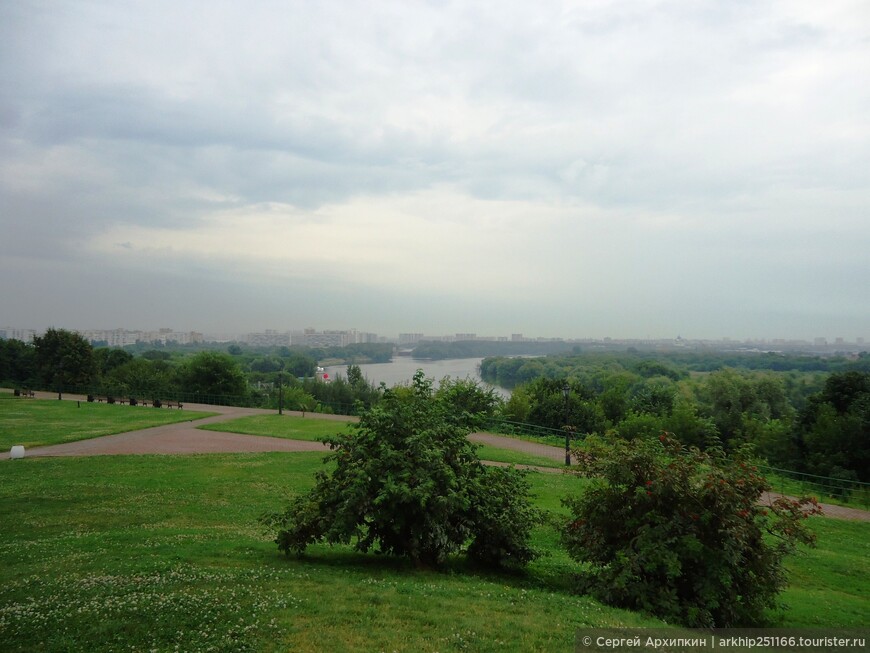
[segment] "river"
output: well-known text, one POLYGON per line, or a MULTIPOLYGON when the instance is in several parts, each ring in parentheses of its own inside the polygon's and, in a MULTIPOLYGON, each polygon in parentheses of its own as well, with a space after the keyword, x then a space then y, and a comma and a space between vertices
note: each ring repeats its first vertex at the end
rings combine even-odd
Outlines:
MULTIPOLYGON (((462 379, 469 378, 473 379, 488 387, 492 387, 500 394, 506 398, 510 397, 510 391, 483 383, 478 370, 479 365, 483 358, 448 359, 442 360, 421 360, 412 358, 408 356, 394 356, 392 360, 388 363, 363 364, 359 365, 364 377, 377 386, 382 382, 391 387, 397 384, 410 383, 417 369, 422 369, 426 376, 434 379, 436 387, 439 381, 446 376, 462 379)), ((330 378, 346 377, 347 365, 325 367, 325 370, 330 378)))

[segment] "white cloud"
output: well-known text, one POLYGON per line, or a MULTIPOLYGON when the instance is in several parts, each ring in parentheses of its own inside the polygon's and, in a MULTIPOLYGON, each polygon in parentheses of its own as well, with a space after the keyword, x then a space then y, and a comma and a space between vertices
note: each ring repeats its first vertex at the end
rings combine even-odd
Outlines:
POLYGON ((554 273, 564 266, 535 258, 550 249, 553 236, 571 229, 575 219, 596 219, 596 212, 574 206, 548 206, 537 203, 479 200, 445 187, 406 194, 356 198, 347 202, 305 211, 286 204, 258 204, 209 213, 195 224, 180 228, 116 225, 95 236, 85 247, 92 253, 128 266, 198 263, 240 274, 269 275, 276 279, 328 280, 375 288, 474 295, 482 292, 508 299, 518 288, 528 290, 555 282, 554 273))

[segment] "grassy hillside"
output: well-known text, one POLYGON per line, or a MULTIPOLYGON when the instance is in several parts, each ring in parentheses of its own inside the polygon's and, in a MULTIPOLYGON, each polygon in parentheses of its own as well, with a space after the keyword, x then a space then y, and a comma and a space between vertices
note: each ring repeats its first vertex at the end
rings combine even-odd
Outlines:
MULTIPOLYGON (((403 562, 353 553, 349 548, 314 546, 304 559, 283 558, 258 525, 257 516, 282 507, 290 494, 310 488, 321 454, 277 454, 107 457, 2 461, 0 474, 0 651, 202 650, 251 651, 389 650, 406 651, 570 651, 575 630, 582 627, 655 625, 661 622, 607 607, 571 592, 572 564, 558 548, 555 530, 543 526, 536 534, 536 543, 551 553, 522 574, 481 573, 456 560, 443 572, 414 569, 403 562)), ((862 626, 868 613, 868 524, 816 519, 821 545, 791 562, 795 584, 783 597, 792 607, 773 616, 782 625, 862 626)), ((530 475, 540 506, 558 513, 560 497, 579 488, 572 477, 539 473, 530 475)))
MULTIPOLYGON (((305 558, 284 558, 258 524, 258 515, 283 508, 289 497, 310 487, 323 462, 321 453, 253 454, 0 460, 0 651, 94 651, 127 650, 188 651, 571 651, 576 629, 600 626, 662 626, 660 621, 606 606, 573 592, 571 575, 577 569, 560 547, 552 524, 535 531, 535 544, 548 553, 523 573, 491 573, 471 568, 459 557, 441 572, 414 568, 405 562, 355 553, 348 547, 312 546, 305 558)), ((781 598, 790 607, 769 615, 776 626, 863 627, 870 612, 870 524, 813 518, 820 546, 804 550, 788 563, 793 583, 781 598)), ((55 416, 57 432, 81 433, 92 426, 93 416, 73 403, 0 400, 0 433, 20 428, 36 433, 48 425, 42 403, 67 412, 55 416)), ((233 425, 242 432, 312 439, 345 427, 342 423, 269 416, 233 425)), ((529 477, 540 508, 561 514, 561 497, 582 491, 583 481, 561 474, 532 473, 529 477)), ((139 428, 138 415, 182 416, 176 412, 99 405, 99 412, 115 417, 113 429, 139 428)), ((489 447, 482 450, 483 458, 535 463, 521 454, 489 447)))
POLYGON ((0 394, 0 451, 8 451, 14 444, 30 447, 58 444, 206 417, 216 413, 181 410, 157 409, 152 407, 68 401, 44 400, 17 398, 6 392, 0 394))

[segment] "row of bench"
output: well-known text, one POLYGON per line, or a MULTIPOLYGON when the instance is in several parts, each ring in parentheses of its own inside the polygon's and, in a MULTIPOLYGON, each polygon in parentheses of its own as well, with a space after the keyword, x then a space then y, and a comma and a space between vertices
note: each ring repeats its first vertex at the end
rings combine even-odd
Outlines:
POLYGON ((90 403, 95 401, 100 403, 105 402, 109 404, 128 404, 132 406, 140 405, 145 406, 150 405, 157 408, 163 407, 183 409, 183 403, 178 401, 154 399, 149 402, 148 400, 138 400, 134 397, 116 397, 109 395, 88 395, 87 399, 90 403))
MULTIPOLYGON (((183 403, 179 401, 154 399, 150 401, 146 400, 139 400, 133 396, 123 397, 115 397, 111 395, 94 395, 90 394, 86 396, 88 402, 95 402, 113 404, 121 404, 135 406, 137 405, 146 406, 150 405, 157 408, 163 407, 183 409, 183 403)), ((35 398, 35 391, 28 389, 14 389, 14 396, 29 398, 35 398)))

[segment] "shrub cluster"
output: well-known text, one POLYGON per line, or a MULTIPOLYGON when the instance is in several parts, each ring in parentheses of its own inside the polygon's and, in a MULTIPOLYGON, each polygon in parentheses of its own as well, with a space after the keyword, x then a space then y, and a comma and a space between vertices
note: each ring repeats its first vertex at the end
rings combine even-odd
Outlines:
POLYGON ((810 544, 814 541, 802 520, 820 511, 814 499, 794 501, 782 497, 765 506, 758 501, 769 488, 743 449, 727 457, 720 448, 686 449, 668 433, 657 439, 613 440, 590 438, 578 453, 580 471, 596 480, 581 496, 563 500, 573 516, 563 529, 562 540, 572 558, 587 565, 580 579, 582 588, 606 603, 654 614, 666 620, 696 627, 731 627, 757 624, 786 582, 782 561, 799 542, 810 544))
MULTIPOLYGON (((571 515, 562 527, 561 539, 571 557, 582 564, 581 589, 610 604, 646 612, 671 622, 696 627, 732 627, 758 624, 786 582, 782 561, 800 543, 812 544, 813 538, 802 521, 819 510, 814 500, 791 501, 782 497, 764 507, 759 501, 768 487, 743 448, 728 456, 719 446, 687 449, 667 432, 659 437, 632 439, 590 437, 577 452, 579 473, 595 479, 582 495, 563 500, 571 515)), ((285 511, 263 518, 277 532, 276 543, 283 552, 302 554, 311 543, 352 544, 359 550, 408 557, 418 565, 439 566, 451 555, 464 551, 471 559, 492 566, 524 566, 538 555, 530 544, 533 529, 543 517, 531 504, 528 483, 518 470, 483 466, 466 434, 476 422, 477 404, 488 405, 468 384, 449 384, 438 393, 420 371, 410 386, 385 390, 381 402, 364 413, 355 431, 328 439, 332 472, 318 472, 313 490, 295 498, 285 511)))
POLYGON ((490 565, 524 565, 537 555, 529 543, 532 529, 540 517, 529 500, 529 485, 518 470, 486 467, 479 460, 475 447, 467 438, 469 427, 445 396, 434 394, 431 382, 419 371, 411 386, 385 390, 381 402, 364 414, 353 432, 327 439, 332 451, 326 461, 336 463, 332 473, 318 472, 315 486, 308 494, 296 497, 285 512, 265 517, 266 523, 278 529, 276 541, 281 551, 301 553, 313 542, 353 544, 358 550, 405 556, 422 565, 438 566, 450 555, 466 548, 471 559, 490 565))

